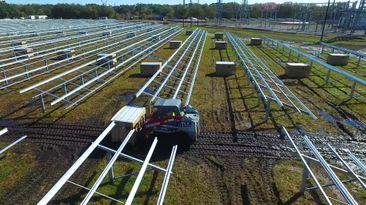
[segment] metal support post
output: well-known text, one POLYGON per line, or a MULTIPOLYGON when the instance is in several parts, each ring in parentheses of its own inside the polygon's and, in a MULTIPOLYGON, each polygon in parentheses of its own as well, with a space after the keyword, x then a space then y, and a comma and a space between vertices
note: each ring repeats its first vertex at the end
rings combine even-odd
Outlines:
MULTIPOLYGON (((309 176, 309 171, 305 165, 303 169, 302 180, 300 188, 300 193, 304 193, 306 190, 307 180, 309 176)), ((310 164, 308 160, 306 159, 305 159, 309 165, 310 167, 310 164)))
POLYGON ((361 61, 361 57, 359 57, 356 67, 357 69, 359 66, 361 61))
POLYGON ((41 94, 40 96, 39 94, 41 105, 42 111, 45 112, 46 110, 44 100, 43 94, 41 94))
POLYGON ((65 82, 63 86, 64 87, 64 91, 65 95, 68 93, 67 86, 65 82))
POLYGON ((28 67, 28 65, 25 65, 26 78, 29 78, 28 67))
POLYGON ((270 112, 270 105, 271 99, 270 101, 269 99, 265 105, 266 113, 265 117, 265 121, 268 121, 270 112))
POLYGON ((328 70, 326 78, 326 83, 329 83, 330 76, 331 70, 328 70))
MULTIPOLYGON (((113 165, 112 165, 109 171, 109 181, 112 185, 114 182, 114 178, 115 178, 113 165)), ((109 162, 112 158, 112 157, 111 153, 107 153, 107 158, 109 162)))
POLYGON ((290 50, 288 57, 288 63, 291 59, 291 55, 292 51, 290 50))
POLYGON ((353 98, 354 96, 354 94, 356 86, 356 82, 353 82, 351 90, 350 97, 353 98))
MULTIPOLYGON (((7 79, 6 71, 3 69, 3 75, 4 79, 7 79)), ((8 85, 8 80, 5 80, 5 85, 8 85)))

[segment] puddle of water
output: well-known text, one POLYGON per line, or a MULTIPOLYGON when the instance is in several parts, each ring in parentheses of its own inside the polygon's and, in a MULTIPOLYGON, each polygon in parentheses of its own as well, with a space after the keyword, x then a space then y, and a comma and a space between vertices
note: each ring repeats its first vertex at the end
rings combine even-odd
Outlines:
POLYGON ((0 127, 10 127, 15 125, 17 124, 13 121, 5 119, 0 119, 0 127))
POLYGON ((350 119, 352 118, 348 118, 343 121, 344 123, 360 130, 365 131, 366 131, 366 125, 362 122, 356 120, 350 119))
POLYGON ((318 111, 321 116, 327 121, 333 124, 333 125, 338 127, 337 122, 338 120, 335 118, 330 114, 322 110, 320 110, 318 111))
POLYGON ((127 92, 123 93, 120 97, 120 99, 124 100, 124 101, 128 102, 134 98, 135 94, 134 92, 127 92))

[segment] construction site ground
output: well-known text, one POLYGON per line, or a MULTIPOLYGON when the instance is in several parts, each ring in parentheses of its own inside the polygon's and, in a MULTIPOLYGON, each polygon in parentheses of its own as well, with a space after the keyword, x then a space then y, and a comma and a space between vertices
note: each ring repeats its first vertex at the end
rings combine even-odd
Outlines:
MULTIPOLYGON (((315 66, 310 78, 302 80, 285 80, 285 84, 320 118, 315 121, 304 114, 294 113, 289 110, 285 112, 272 104, 269 122, 264 122, 265 110, 262 104, 258 104, 258 95, 249 83, 248 79, 230 46, 225 50, 220 51, 212 49, 214 45, 213 32, 229 31, 237 34, 247 40, 251 37, 267 36, 300 44, 317 42, 318 36, 208 27, 202 27, 209 32, 192 98, 191 104, 200 111, 201 131, 198 141, 187 150, 180 150, 174 163, 173 174, 169 184, 165 204, 324 204, 323 197, 315 192, 306 192, 304 196, 299 193, 303 168, 288 142, 280 137, 281 125, 287 128, 295 135, 299 135, 299 129, 312 136, 324 137, 335 144, 350 146, 356 144, 359 148, 358 153, 366 153, 366 144, 365 135, 359 130, 353 127, 331 122, 320 115, 319 111, 327 113, 341 119, 346 116, 365 122, 366 110, 365 96, 349 100, 349 83, 336 74, 332 75, 330 83, 325 84, 326 70, 315 66), (215 75, 215 64, 217 60, 233 61, 237 63, 236 75, 224 78, 215 75)), ((32 94, 18 94, 19 89, 31 85, 34 81, 22 84, 0 92, 0 126, 10 128, 11 134, 0 139, 0 149, 24 134, 28 134, 29 138, 0 157, 0 204, 36 204, 42 197, 101 132, 116 112, 130 100, 132 95, 148 80, 138 75, 140 69, 136 66, 80 105, 70 110, 60 107, 49 109, 46 113, 42 113, 39 104, 36 100, 31 100, 32 94)), ((97 191, 122 200, 127 198, 141 165, 121 159, 116 163, 115 170, 116 176, 123 176, 112 184, 106 179, 97 191)), ((70 180, 90 188, 103 169, 107 161, 104 152, 100 151, 94 153, 70 180)), ((156 204, 164 173, 154 170, 149 170, 142 182, 134 202, 138 204, 156 204)), ((249 47, 279 76, 284 75, 283 62, 287 56, 270 48, 264 47, 249 47)), ((55 197, 51 204, 78 204, 87 191, 68 183, 55 197)), ((137 146, 130 145, 125 151, 143 159, 151 142, 147 141, 145 144, 137 146)), ((166 166, 168 155, 162 144, 152 159, 157 165, 166 166)), ((366 191, 351 184, 347 186, 361 204, 366 204, 366 191)), ((341 42, 342 46, 357 49, 366 49, 366 39, 358 39, 356 44, 352 41, 341 42)), ((165 46, 154 55, 167 59, 175 51, 165 46)), ((114 204, 116 203, 96 194, 90 204, 114 204)), ((361 77, 365 72, 365 67, 358 68, 342 67, 361 77)), ((328 182, 324 173, 316 164, 312 164, 318 176, 323 176, 323 183, 328 182)), ((333 188, 327 188, 327 193, 335 198, 342 199, 333 188)), ((175 39, 183 40, 188 37, 183 34, 175 39)))

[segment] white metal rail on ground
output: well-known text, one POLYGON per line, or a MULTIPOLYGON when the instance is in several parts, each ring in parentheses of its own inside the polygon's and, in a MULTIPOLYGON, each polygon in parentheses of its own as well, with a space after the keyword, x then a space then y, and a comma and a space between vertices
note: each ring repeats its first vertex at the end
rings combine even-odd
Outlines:
MULTIPOLYGON (((13 142, 4 148, 0 150, 0 155, 3 154, 3 153, 11 148, 26 138, 27 137, 26 135, 13 142)), ((8 133, 8 129, 7 128, 3 128, 5 129, 0 130, 0 136, 4 135, 4 134, 8 133)))
POLYGON ((266 119, 267 121, 269 116, 270 110, 270 104, 273 100, 280 108, 284 109, 286 107, 290 108, 297 112, 301 113, 305 113, 314 119, 318 119, 295 94, 285 85, 269 67, 250 50, 239 37, 226 31, 226 37, 227 36, 230 44, 233 48, 243 67, 250 81, 254 88, 259 94, 259 98, 264 104, 266 111, 266 119))
POLYGON ((0 131, 0 136, 8 132, 8 130, 9 129, 5 128, 1 130, 0 131))
POLYGON ((365 175, 366 173, 366 165, 359 159, 349 150, 347 150, 348 155, 358 167, 362 170, 365 175))
POLYGON ((292 144, 305 167, 303 173, 302 179, 302 183, 300 188, 300 192, 303 193, 306 191, 316 190, 318 189, 325 198, 327 204, 333 204, 332 200, 333 201, 344 203, 352 205, 357 205, 358 203, 350 193, 348 189, 345 187, 344 183, 349 183, 355 181, 359 182, 361 186, 365 185, 363 181, 365 178, 356 174, 336 151, 332 146, 328 145, 328 146, 335 155, 342 163, 346 168, 346 170, 336 167, 333 165, 328 164, 324 158, 319 151, 311 141, 308 136, 304 136, 304 143, 310 150, 313 155, 314 153, 315 159, 308 156, 302 153, 284 126, 283 131, 292 144), (332 183, 321 185, 309 165, 308 160, 311 160, 315 162, 318 162, 327 174, 327 176, 331 179, 332 183), (345 202, 340 201, 331 197, 327 195, 323 188, 335 186, 336 188, 343 197, 345 202), (333 170, 333 169, 344 172, 353 177, 353 179, 341 181, 333 170), (316 186, 312 187, 306 187, 309 174, 315 182, 316 186))

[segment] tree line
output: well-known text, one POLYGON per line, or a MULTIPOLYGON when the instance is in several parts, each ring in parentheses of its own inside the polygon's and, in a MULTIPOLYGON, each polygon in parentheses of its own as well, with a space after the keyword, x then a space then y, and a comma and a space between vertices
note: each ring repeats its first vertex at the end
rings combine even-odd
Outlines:
MULTIPOLYGON (((46 15, 50 18, 62 18, 67 19, 88 18, 95 19, 101 17, 105 17, 121 19, 129 19, 136 18, 147 19, 180 18, 194 17, 202 19, 212 19, 217 17, 217 7, 216 3, 210 4, 174 5, 141 4, 131 5, 108 6, 93 4, 82 5, 76 4, 62 4, 50 5, 31 4, 25 5, 9 4, 0 1, 0 18, 14 18, 25 17, 29 15, 46 15)), ((275 15, 280 18, 299 18, 299 11, 303 10, 302 5, 289 2, 280 5, 278 10, 275 15)), ((223 3, 221 11, 221 17, 228 19, 238 18, 242 17, 244 8, 239 3, 223 3)), ((261 4, 252 4, 249 9, 251 18, 259 18, 264 15, 261 4)), ((317 19, 321 18, 324 12, 324 7, 314 7, 312 18, 317 19)))

